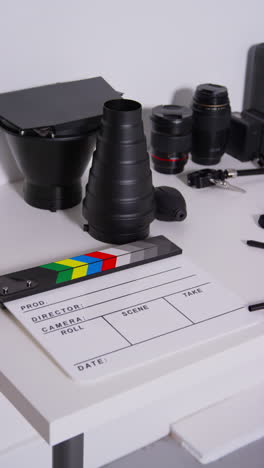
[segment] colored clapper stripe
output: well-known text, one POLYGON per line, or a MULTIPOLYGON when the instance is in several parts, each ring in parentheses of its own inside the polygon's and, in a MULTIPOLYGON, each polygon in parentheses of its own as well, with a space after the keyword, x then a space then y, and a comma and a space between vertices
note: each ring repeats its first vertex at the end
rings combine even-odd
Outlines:
POLYGON ((73 269, 72 278, 73 279, 75 279, 87 276, 88 266, 89 265, 85 265, 73 269))
POLYGON ((64 266, 70 267, 74 269, 74 268, 79 267, 85 264, 84 262, 77 261, 71 258, 72 259, 67 259, 55 262, 57 263, 55 264, 60 264, 64 266))
POLYGON ((69 281, 73 280, 72 279, 72 269, 68 269, 66 270, 58 273, 58 275, 56 281, 57 284, 69 281))
POLYGON ((47 270, 53 270, 58 272, 63 271, 65 270, 65 266, 62 265, 58 263, 48 263, 50 264, 42 265, 41 268, 49 269, 47 270))

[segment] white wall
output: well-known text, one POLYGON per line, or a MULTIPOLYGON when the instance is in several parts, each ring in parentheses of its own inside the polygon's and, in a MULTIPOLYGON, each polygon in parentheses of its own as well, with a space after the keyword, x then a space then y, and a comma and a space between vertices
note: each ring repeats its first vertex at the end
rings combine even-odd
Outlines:
MULTIPOLYGON (((0 92, 41 85, 58 81, 65 81, 101 75, 109 81, 117 90, 124 91, 127 97, 137 99, 147 108, 162 103, 175 102, 175 91, 178 103, 186 103, 190 98, 190 91, 199 83, 209 81, 227 85, 229 90, 233 109, 239 110, 241 106, 247 50, 252 44, 264 41, 263 26, 264 0, 97 0, 16 0, 10 1, 0 0, 0 92)), ((0 184, 20 176, 2 135, 0 135, 0 184)))

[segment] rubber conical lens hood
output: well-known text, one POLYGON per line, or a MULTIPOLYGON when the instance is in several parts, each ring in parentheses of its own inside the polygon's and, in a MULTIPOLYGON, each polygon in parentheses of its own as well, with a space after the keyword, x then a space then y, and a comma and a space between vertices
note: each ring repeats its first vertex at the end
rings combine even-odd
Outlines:
POLYGON ((95 238, 103 242, 120 244, 146 238, 149 233, 149 226, 154 218, 154 192, 152 184, 152 177, 142 119, 142 109, 140 103, 131 100, 120 99, 105 102, 101 127, 97 139, 97 144, 86 190, 86 195, 83 206, 83 214, 89 223, 88 231, 95 238))
POLYGON ((22 136, 21 134, 5 129, 7 140, 14 156, 24 176, 24 198, 27 203, 34 207, 54 211, 70 208, 80 203, 82 199, 82 189, 81 178, 85 170, 92 155, 95 141, 95 133, 59 138, 43 138, 36 136, 22 136))

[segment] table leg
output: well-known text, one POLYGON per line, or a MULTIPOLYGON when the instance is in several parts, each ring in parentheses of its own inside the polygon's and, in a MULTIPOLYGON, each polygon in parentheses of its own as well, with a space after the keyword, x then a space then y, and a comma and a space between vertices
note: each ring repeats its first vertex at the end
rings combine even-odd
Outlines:
POLYGON ((82 434, 55 445, 52 449, 52 468, 83 468, 84 464, 84 435, 82 434))

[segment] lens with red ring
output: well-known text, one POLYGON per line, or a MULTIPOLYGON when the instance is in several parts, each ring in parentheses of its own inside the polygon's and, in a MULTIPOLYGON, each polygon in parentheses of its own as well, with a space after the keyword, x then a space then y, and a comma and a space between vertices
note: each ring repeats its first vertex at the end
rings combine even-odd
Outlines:
POLYGON ((154 167, 157 172, 169 174, 174 174, 182 172, 188 159, 188 155, 191 149, 192 135, 192 110, 184 106, 172 105, 161 105, 152 109, 151 122, 152 120, 151 145, 151 155, 154 167))

